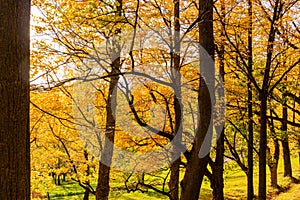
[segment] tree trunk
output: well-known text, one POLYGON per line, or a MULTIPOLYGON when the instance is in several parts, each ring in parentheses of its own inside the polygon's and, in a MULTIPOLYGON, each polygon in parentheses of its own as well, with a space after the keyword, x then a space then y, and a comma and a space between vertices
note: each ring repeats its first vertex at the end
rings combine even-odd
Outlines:
POLYGON ((170 170, 171 172, 170 176, 170 180, 168 184, 170 190, 171 200, 178 200, 179 196, 179 186, 180 164, 181 161, 180 156, 180 150, 177 148, 181 145, 182 126, 181 122, 182 118, 182 109, 181 90, 181 86, 180 63, 180 24, 179 20, 180 16, 180 0, 173 0, 174 6, 174 48, 172 51, 172 57, 174 65, 172 67, 173 82, 174 98, 175 123, 174 121, 175 126, 173 136, 177 135, 177 141, 173 141, 174 145, 173 144, 173 149, 171 153, 172 155, 170 170))
POLYGON ((29 38, 30 0, 0 0, 0 64, 0 128, 0 199, 7 200, 30 200, 30 143, 29 120, 29 38))
POLYGON ((83 200, 89 200, 89 190, 87 188, 85 191, 83 200))
POLYGON ((198 120, 198 128, 196 134, 194 143, 190 152, 190 157, 188 158, 185 175, 181 183, 182 190, 181 191, 181 200, 198 200, 203 179, 209 159, 209 151, 211 146, 212 128, 210 124, 212 114, 211 109, 214 104, 214 99, 210 98, 209 88, 214 87, 214 66, 212 62, 214 55, 213 19, 213 0, 199 0, 199 15, 202 15, 202 19, 199 26, 200 45, 207 51, 208 55, 204 52, 200 50, 200 67, 201 75, 199 83, 198 102, 199 115, 198 120))
MULTIPOLYGON (((110 50, 115 54, 110 57, 116 59, 112 61, 112 68, 110 74, 112 75, 110 79, 109 88, 106 104, 106 128, 104 146, 101 154, 101 158, 99 162, 98 179, 96 191, 96 200, 108 200, 109 192, 110 188, 109 184, 110 174, 110 166, 111 166, 114 147, 115 128, 116 122, 114 116, 115 116, 116 106, 116 93, 115 87, 116 89, 118 81, 120 76, 113 74, 118 74, 120 70, 121 65, 120 58, 120 54, 121 48, 117 42, 113 42, 115 45, 112 46, 110 50)), ((117 0, 117 15, 120 16, 122 15, 122 0, 117 0)), ((122 31, 118 28, 115 33, 119 33, 122 31)))
POLYGON ((288 138, 284 138, 286 139, 282 140, 283 155, 284 161, 284 177, 288 177, 293 178, 292 175, 292 168, 290 156, 290 150, 289 145, 288 138))
POLYGON ((224 190, 223 192, 224 186, 224 180, 223 175, 224 167, 223 162, 224 164, 224 156, 223 158, 224 150, 224 136, 223 138, 224 132, 224 128, 223 130, 219 139, 218 138, 217 146, 216 159, 214 163, 212 176, 213 182, 213 199, 216 200, 223 200, 224 198, 224 190))
POLYGON ((270 177, 271 187, 276 188, 278 188, 279 187, 277 183, 278 183, 277 178, 277 169, 278 165, 276 164, 271 164, 273 165, 269 165, 270 173, 270 177))
MULTIPOLYGON (((285 93, 286 89, 284 86, 283 91, 282 99, 283 97, 282 114, 282 119, 283 117, 282 124, 282 131, 284 132, 282 140, 282 144, 284 163, 284 177, 288 177, 292 178, 292 168, 290 156, 289 139, 288 132, 287 134, 288 126, 287 122, 288 118, 288 114, 286 98, 287 98, 286 94, 285 93)), ((287 79, 285 76, 285 80, 287 79)))
POLYGON ((260 100, 260 130, 259 153, 259 185, 258 192, 260 200, 266 199, 266 192, 267 194, 266 185, 266 164, 267 164, 266 160, 267 138, 267 115, 266 117, 267 111, 267 102, 269 94, 269 90, 270 72, 272 60, 274 46, 275 36, 276 36, 275 25, 277 21, 280 17, 281 9, 281 0, 276 0, 274 8, 272 20, 270 25, 270 29, 267 48, 267 56, 262 86, 261 90, 259 94, 260 100))
POLYGON ((84 157, 86 162, 85 163, 87 166, 86 172, 86 176, 89 176, 91 174, 90 169, 90 167, 88 163, 89 159, 88 158, 88 153, 86 149, 84 151, 84 157))
MULTIPOLYGON (((279 188, 279 186, 277 182, 277 171, 279 158, 280 152, 280 148, 277 136, 275 131, 273 119, 270 119, 269 124, 269 126, 271 133, 270 137, 273 139, 274 147, 274 154, 272 155, 269 147, 267 147, 267 154, 266 159, 267 157, 267 163, 269 167, 270 171, 270 177, 271 187, 275 188, 279 188)), ((272 117, 273 110, 270 110, 270 116, 272 117)))
POLYGON ((274 153, 272 156, 269 147, 268 150, 268 164, 270 171, 270 177, 271 187, 275 188, 279 188, 277 175, 277 171, 279 158, 280 149, 278 139, 276 138, 273 139, 274 145, 274 149, 275 147, 274 153))
MULTIPOLYGON (((253 98, 251 81, 249 79, 248 82, 247 86, 248 90, 248 156, 247 160, 248 160, 247 181, 247 198, 248 200, 252 200, 254 197, 253 176, 253 105, 252 100, 253 98)), ((253 68, 252 64, 253 64, 252 40, 252 0, 248 0, 248 15, 249 19, 248 38, 248 73, 252 75, 253 68)))
POLYGON ((60 175, 57 175, 57 185, 61 185, 61 181, 60 176, 62 175, 58 174, 60 175))
POLYGON ((51 175, 55 185, 57 184, 56 179, 56 173, 52 172, 51 171, 51 175))
POLYGON ((56 178, 56 174, 54 172, 54 175, 52 177, 54 181, 55 186, 57 183, 56 178))
POLYGON ((298 137, 298 159, 299 169, 300 167, 300 134, 298 137))
MULTIPOLYGON (((99 163, 98 180, 96 191, 96 200, 108 200, 109 191, 110 189, 109 184, 110 170, 110 166, 112 162, 112 159, 114 146, 113 146, 115 134, 115 118, 114 118, 116 107, 116 95, 114 92, 120 76, 112 76, 110 82, 109 91, 107 96, 106 115, 106 135, 100 161, 99 163)), ((120 58, 118 57, 113 63, 113 68, 111 74, 115 74, 118 73, 120 65, 120 58)))
MULTIPOLYGON (((223 176, 224 168, 224 127, 222 126, 217 126, 216 129, 218 129, 222 128, 221 134, 220 135, 217 141, 216 152, 215 162, 213 163, 212 170, 212 183, 211 183, 213 190, 213 199, 218 200, 223 200, 224 198, 224 180, 223 176)), ((224 29, 222 29, 221 36, 222 41, 220 45, 219 57, 220 61, 219 71, 221 78, 224 83, 225 80, 225 74, 224 61, 225 47, 224 42, 226 38, 225 37, 225 33, 224 29)), ((225 21, 225 4, 224 0, 221 0, 221 17, 222 25, 225 21)), ((218 96, 222 98, 223 97, 225 96, 224 92, 224 88, 218 88, 218 96)))
POLYGON ((266 199, 266 159, 267 139, 267 119, 266 115, 267 111, 267 94, 263 94, 261 98, 260 118, 260 133, 259 152, 259 199, 261 200, 266 199))

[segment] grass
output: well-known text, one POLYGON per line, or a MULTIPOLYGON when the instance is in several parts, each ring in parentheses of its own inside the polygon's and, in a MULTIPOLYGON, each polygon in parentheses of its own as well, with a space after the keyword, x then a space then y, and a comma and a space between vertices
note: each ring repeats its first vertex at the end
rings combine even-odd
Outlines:
MULTIPOLYGON (((224 186, 225 199, 232 200, 237 200, 246 199, 247 195, 247 179, 244 172, 243 172, 237 167, 232 163, 226 165, 224 177, 224 181, 225 187, 224 186)), ((151 190, 143 193, 139 191, 133 192, 128 193, 125 189, 124 182, 120 179, 115 179, 116 175, 111 182, 111 190, 109 200, 139 200, 143 199, 152 200, 161 200, 168 199, 167 197, 160 194, 151 190)), ((268 187, 269 199, 280 200, 296 200, 300 199, 300 184, 293 184, 289 179, 283 178, 283 163, 282 158, 279 163, 278 170, 278 182, 281 187, 287 189, 285 192, 278 195, 278 191, 268 187)), ((62 182, 62 186, 53 186, 48 190, 51 200, 62 200, 66 199, 71 200, 82 200, 83 198, 84 191, 77 183, 69 181, 71 182, 62 182)), ((212 199, 212 191, 210 187, 210 182, 205 177, 202 187, 200 200, 208 200, 212 199)), ((298 163, 298 158, 292 158, 292 163, 294 175, 295 177, 300 178, 300 167, 298 163)), ((254 181, 255 195, 257 195, 258 181, 258 170, 259 169, 255 168, 254 175, 254 181)), ((94 200, 95 199, 94 195, 90 195, 90 200, 94 200)), ((266 182, 269 186, 269 177, 266 182)), ((94 182, 93 187, 96 188, 96 184, 94 182)), ((268 173, 268 178, 269 176, 269 170, 268 173)))
MULTIPOLYGON (((62 185, 58 186, 53 186, 55 187, 51 188, 49 192, 48 191, 51 200, 67 199, 74 200, 82 200, 83 198, 84 190, 76 183, 71 181, 69 182, 62 182, 62 185)), ((93 195, 90 196, 92 197, 93 195)), ((89 198, 91 199, 93 198, 89 198)))
POLYGON ((278 196, 272 199, 276 200, 299 200, 300 198, 300 184, 292 184, 290 189, 287 191, 278 195, 278 196))
MULTIPOLYGON (((239 168, 235 168, 225 175, 225 185, 224 187, 225 199, 231 200, 236 199, 247 199, 247 178, 245 174, 239 168)), ((283 161, 284 160, 280 159, 278 169, 278 185, 284 189, 288 189, 291 185, 290 186, 291 182, 289 179, 283 177, 283 161)), ((270 199, 275 199, 272 197, 278 195, 278 190, 275 190, 270 187, 269 188, 270 183, 269 176, 269 169, 267 166, 267 187, 268 195, 270 199)), ((294 157, 292 159, 292 164, 293 168, 294 176, 299 179, 300 177, 300 167, 298 162, 298 158, 294 157)), ((258 168, 254 168, 254 192, 257 197, 258 194, 258 168)), ((295 184, 295 186, 299 186, 299 184, 295 184)), ((300 194, 300 189, 299 192, 300 194)))
MULTIPOLYGON (((53 200, 69 199, 72 200, 82 200, 84 195, 84 190, 76 183, 69 181, 71 182, 63 182, 62 185, 58 186, 54 186, 49 192, 50 199, 53 200)), ((114 188, 112 188, 112 192, 110 194, 110 198, 108 199, 117 200, 135 200, 148 199, 146 200, 169 199, 153 191, 149 191, 145 193, 143 193, 139 191, 132 193, 127 193, 124 188, 121 190, 117 190, 114 188)), ((90 200, 94 200, 95 196, 94 195, 90 195, 90 200)))

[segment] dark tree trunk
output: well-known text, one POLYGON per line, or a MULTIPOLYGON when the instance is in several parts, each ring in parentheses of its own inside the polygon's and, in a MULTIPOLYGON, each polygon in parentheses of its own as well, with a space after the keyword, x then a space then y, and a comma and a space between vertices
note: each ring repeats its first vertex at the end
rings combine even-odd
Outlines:
POLYGON ((266 159, 267 139, 267 119, 266 115, 267 111, 267 93, 266 95, 264 91, 262 97, 261 96, 260 116, 260 133, 259 152, 259 199, 261 200, 266 199, 266 159))
MULTIPOLYGON (((251 81, 249 79, 248 82, 247 86, 248 90, 248 159, 247 157, 248 162, 247 181, 247 198, 248 200, 252 200, 254 197, 253 176, 253 105, 252 100, 253 98, 251 81)), ((252 64, 253 64, 252 40, 252 0, 248 0, 248 15, 249 19, 248 38, 248 73, 252 75, 253 68, 252 64)))
POLYGON ((61 181, 60 176, 62 175, 58 174, 60 175, 57 175, 57 185, 61 185, 61 181))
POLYGON ((30 200, 30 144, 29 121, 29 34, 30 4, 30 0, 0 0, 0 90, 0 178, 0 199, 7 200, 30 200))
MULTIPOLYGON (((111 55, 111 58, 116 58, 112 62, 112 68, 110 74, 112 75, 110 79, 109 88, 106 104, 106 128, 104 146, 102 150, 101 157, 99 164, 98 177, 96 192, 96 200, 108 200, 109 193, 110 189, 109 183, 110 175, 110 166, 112 162, 113 151, 114 149, 115 128, 116 122, 114 116, 115 116, 116 104, 116 93, 115 87, 116 89, 118 81, 120 76, 113 74, 118 74, 120 70, 121 65, 120 58, 120 54, 121 48, 118 43, 113 41, 113 45, 110 50, 115 55, 111 55)), ((122 16, 122 0, 117 0, 118 5, 116 7, 118 16, 122 16)), ((115 31, 120 34, 121 30, 119 29, 115 31)))
MULTIPOLYGON (((113 146, 115 134, 115 120, 114 115, 116 103, 116 95, 114 92, 116 86, 118 82, 119 76, 112 76, 110 82, 109 91, 107 96, 106 115, 106 137, 104 142, 104 146, 101 155, 101 159, 99 163, 98 180, 96 191, 96 200, 108 200, 109 191, 110 189, 109 184, 110 170, 110 166, 112 162, 112 159, 114 146, 113 146)), ((116 75, 119 71, 120 62, 120 58, 117 58, 113 63, 113 68, 111 73, 116 75)))
POLYGON ((210 94, 208 88, 214 87, 214 66, 212 61, 214 57, 214 48, 213 25, 213 0, 199 0, 199 15, 203 15, 201 22, 199 24, 200 45, 207 51, 208 55, 207 55, 202 51, 200 51, 200 67, 201 75, 199 83, 198 102, 199 115, 198 120, 198 128, 196 134, 194 143, 190 152, 190 157, 188 158, 185 175, 181 183, 182 190, 181 191, 181 200, 198 200, 203 179, 209 159, 209 150, 211 145, 212 127, 210 127, 210 122, 212 114, 211 109, 214 104, 214 99, 210 99, 210 94))
POLYGON ((224 152, 224 129, 223 129, 221 134, 220 137, 217 142, 216 153, 216 157, 215 161, 213 165, 212 176, 213 182, 212 180, 213 195, 213 199, 216 200, 223 200, 224 198, 224 190, 223 192, 224 186, 224 180, 223 176, 224 166, 224 156, 223 158, 224 152))
MULTIPOLYGON (((218 200, 223 200, 224 198, 224 180, 223 176, 224 166, 224 127, 217 126, 216 128, 218 129, 222 128, 221 133, 217 141, 216 152, 215 162, 213 163, 212 170, 212 177, 211 184, 213 191, 213 199, 218 200)), ((225 47, 224 42, 226 38, 225 39, 225 34, 224 29, 222 29, 221 36, 222 41, 220 45, 219 58, 220 62, 219 71, 221 78, 224 83, 225 80, 224 57, 225 51, 225 47)), ((224 0, 221 0, 221 17, 222 25, 225 21, 225 4, 224 0)), ((218 88, 218 95, 219 97, 223 97, 225 96, 224 92, 224 88, 218 88)))
POLYGON ((87 167, 86 172, 86 176, 89 176, 90 174, 90 167, 88 163, 89 159, 88 158, 88 154, 87 150, 84 150, 84 156, 86 163, 87 167))
POLYGON ((300 167, 300 134, 298 137, 298 163, 300 167))
POLYGON ((169 186, 171 198, 173 200, 178 200, 179 196, 179 186, 180 164, 181 161, 180 156, 180 150, 177 148, 180 147, 181 142, 182 128, 181 122, 182 118, 182 114, 181 109, 182 109, 181 94, 181 86, 180 63, 180 21, 179 23, 180 15, 180 0, 173 0, 174 6, 174 48, 172 51, 173 66, 172 67, 173 81, 174 99, 175 123, 174 121, 175 126, 173 136, 177 135, 177 141, 173 141, 174 145, 173 146, 172 157, 171 161, 172 161, 170 168, 171 173, 170 176, 170 180, 168 184, 169 186))
POLYGON ((260 130, 259 153, 259 185, 258 192, 260 200, 266 199, 267 190, 266 189, 266 166, 267 162, 266 161, 267 139, 267 115, 266 117, 267 111, 267 102, 269 94, 270 69, 271 69, 272 58, 276 33, 275 29, 275 25, 277 21, 280 17, 281 9, 282 9, 281 4, 281 0, 276 0, 274 8, 272 20, 270 25, 270 29, 267 48, 267 56, 265 69, 264 74, 262 87, 259 96, 260 94, 260 130))
POLYGON ((51 172, 52 179, 54 182, 54 184, 57 184, 56 179, 56 173, 52 172, 51 172))
MULTIPOLYGON (((267 122, 269 122, 269 125, 271 133, 270 137, 273 139, 274 147, 274 154, 272 155, 270 150, 271 149, 267 147, 267 163, 269 167, 270 171, 270 177, 271 187, 275 188, 279 188, 277 175, 278 161, 279 161, 280 149, 279 142, 275 131, 273 119, 267 122)), ((271 109, 270 114, 272 118, 272 114, 273 112, 271 109)))
POLYGON ((89 200, 89 194, 90 194, 89 190, 86 189, 85 191, 83 200, 89 200))
POLYGON ((284 140, 282 140, 283 155, 284 161, 284 177, 288 177, 293 178, 292 173, 292 168, 290 156, 290 150, 289 146, 288 137, 286 136, 288 138, 284 138, 284 140))
POLYGON ((278 139, 275 138, 273 139, 274 145, 275 150, 273 155, 272 156, 269 148, 268 151, 268 164, 270 171, 270 183, 271 187, 275 188, 279 188, 278 181, 277 171, 278 167, 279 155, 280 149, 278 139))
POLYGON ((169 199, 174 200, 178 200, 179 190, 179 181, 180 163, 180 159, 177 159, 171 164, 170 169, 171 173, 170 178, 170 180, 168 184, 170 192, 171 198, 169 199))
POLYGON ((277 168, 278 166, 275 162, 274 164, 270 164, 269 166, 270 170, 270 181, 271 183, 270 182, 271 187, 275 188, 279 188, 277 174, 277 168))
POLYGON ((63 173, 62 176, 63 176, 62 181, 66 182, 66 173, 63 173))
POLYGON ((289 139, 288 132, 287 134, 288 126, 287 122, 288 118, 288 114, 286 98, 287 98, 286 94, 285 93, 286 89, 284 86, 283 91, 283 93, 282 98, 283 96, 282 115, 282 119, 283 117, 282 124, 282 131, 284 132, 283 137, 281 141, 283 151, 284 165, 284 177, 288 177, 292 178, 292 168, 290 156, 289 139))

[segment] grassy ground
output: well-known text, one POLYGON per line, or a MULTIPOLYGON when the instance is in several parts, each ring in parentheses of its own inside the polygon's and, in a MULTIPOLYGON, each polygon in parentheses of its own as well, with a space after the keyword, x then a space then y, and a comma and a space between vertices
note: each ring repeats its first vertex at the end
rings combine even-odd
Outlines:
POLYGON ((300 198, 300 184, 292 184, 290 189, 289 190, 285 192, 280 194, 274 198, 272 199, 277 200, 299 200, 300 198))
MULTIPOLYGON (((227 164, 226 166, 224 178, 225 178, 225 185, 224 189, 225 195, 225 199, 231 200, 235 200, 246 199, 247 191, 247 180, 245 174, 237 167, 233 164, 227 164)), ((157 193, 151 190, 145 193, 139 192, 135 192, 127 193, 124 186, 124 182, 116 179, 111 182, 112 189, 109 199, 114 200, 139 200, 143 199, 152 200, 160 200, 169 199, 164 196, 157 193)), ((289 179, 283 178, 283 164, 281 159, 279 164, 278 171, 278 181, 280 186, 288 190, 278 195, 278 190, 274 190, 268 187, 269 199, 280 200, 296 200, 300 199, 300 184, 291 184, 289 179)), ((66 199, 71 200, 83 200, 83 190, 77 183, 71 182, 65 182, 60 186, 53 186, 48 190, 51 200, 62 200, 66 199)), ((201 200, 209 200, 212 198, 209 180, 205 179, 202 187, 201 194, 201 200)), ((294 175, 295 177, 300 178, 300 168, 297 157, 292 159, 294 175)), ((255 169, 254 182, 255 189, 255 193, 257 196, 258 176, 258 169, 255 169)), ((95 198, 92 194, 89 200, 94 200, 95 198)), ((95 189, 95 182, 93 185, 95 189)))

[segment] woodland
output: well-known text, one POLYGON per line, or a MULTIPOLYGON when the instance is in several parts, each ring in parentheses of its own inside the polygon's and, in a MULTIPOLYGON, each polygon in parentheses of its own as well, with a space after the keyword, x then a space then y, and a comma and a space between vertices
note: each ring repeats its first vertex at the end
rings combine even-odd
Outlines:
POLYGON ((10 3, 0 0, 0 95, 0 151, 0 199, 81 199, 85 200, 132 199, 151 199, 187 200, 210 199, 220 200, 229 199, 300 199, 300 0, 292 0, 97 0, 31 0, 15 0, 10 3))

